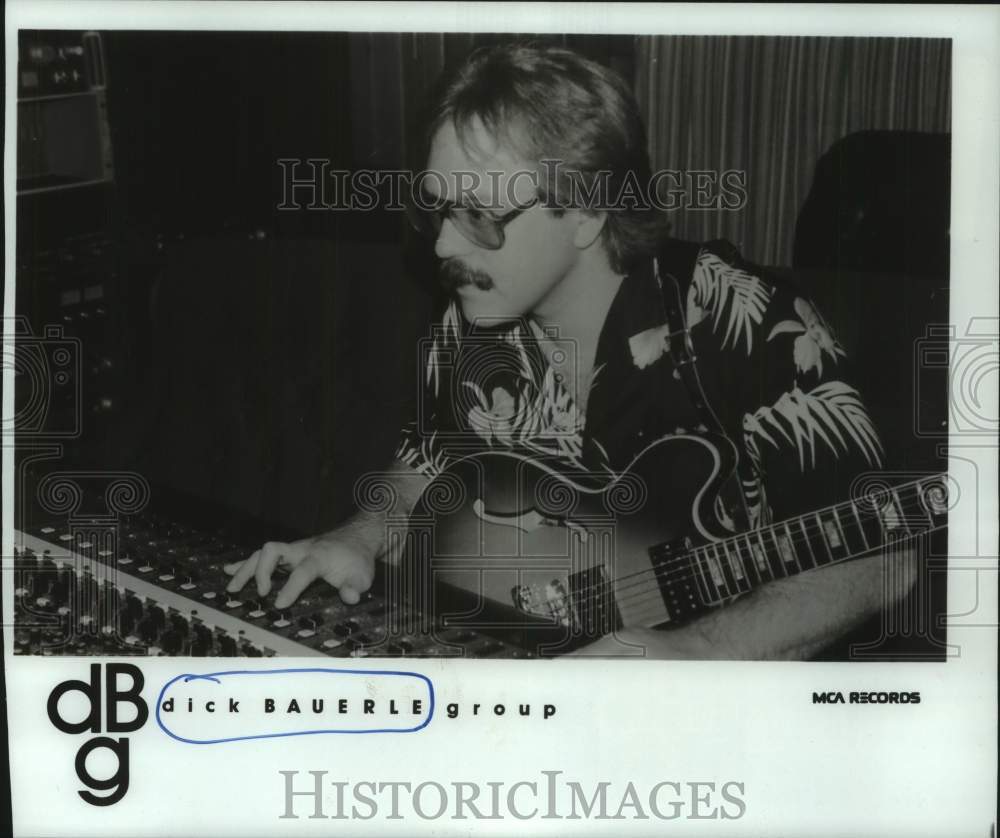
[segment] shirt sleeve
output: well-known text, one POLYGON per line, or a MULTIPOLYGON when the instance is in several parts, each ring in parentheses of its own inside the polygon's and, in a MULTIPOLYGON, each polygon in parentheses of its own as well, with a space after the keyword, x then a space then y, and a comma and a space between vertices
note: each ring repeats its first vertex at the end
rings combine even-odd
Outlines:
POLYGON ((739 451, 741 473, 754 526, 776 521, 850 499, 852 485, 859 474, 882 466, 883 447, 852 373, 853 362, 813 301, 793 285, 743 261, 733 245, 711 243, 700 252, 688 298, 688 316, 708 337, 719 365, 727 432, 739 451))

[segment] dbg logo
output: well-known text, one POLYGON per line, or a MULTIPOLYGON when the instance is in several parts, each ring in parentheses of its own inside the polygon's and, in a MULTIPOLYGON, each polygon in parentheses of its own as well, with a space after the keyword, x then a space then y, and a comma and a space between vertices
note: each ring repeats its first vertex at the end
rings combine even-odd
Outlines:
MULTIPOLYGON (((112 738, 107 736, 97 736, 84 743, 77 752, 75 766, 77 775, 88 790, 79 790, 78 794, 89 804, 97 806, 111 806, 124 798, 129 786, 129 745, 127 737, 112 738), (86 766, 86 760, 91 753, 100 748, 110 750, 117 760, 117 767, 111 777, 104 779, 94 778, 86 766), (97 795, 92 792, 113 790, 106 796, 97 795)), ((50 693, 47 704, 48 718, 57 729, 67 734, 102 733, 102 695, 101 664, 93 663, 90 667, 90 682, 68 680, 60 683, 50 693), (59 706, 60 699, 72 690, 82 693, 87 699, 90 709, 86 717, 78 722, 67 722, 60 713, 59 706)), ((103 693, 106 704, 106 733, 129 733, 139 730, 148 719, 148 707, 141 695, 144 679, 140 669, 132 664, 105 664, 103 693), (136 718, 125 723, 118 718, 118 703, 132 704, 136 709, 136 718), (132 686, 120 692, 117 687, 118 675, 129 675, 132 686)))

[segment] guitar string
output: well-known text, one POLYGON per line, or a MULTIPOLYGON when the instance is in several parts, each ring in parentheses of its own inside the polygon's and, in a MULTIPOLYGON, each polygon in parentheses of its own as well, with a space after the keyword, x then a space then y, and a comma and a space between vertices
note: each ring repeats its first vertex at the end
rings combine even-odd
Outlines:
MULTIPOLYGON (((654 578, 637 579, 627 586, 624 593, 621 588, 613 592, 616 605, 634 605, 636 601, 646 596, 653 603, 660 604, 662 595, 660 583, 664 577, 656 578, 655 571, 648 569, 632 575, 654 578)), ((703 602, 710 607, 716 607, 724 604, 726 600, 748 592, 760 584, 749 579, 744 587, 737 587, 729 592, 703 602)), ((840 563, 864 554, 867 550, 832 559, 826 563, 792 571, 784 576, 779 576, 763 581, 768 582, 796 575, 803 572, 840 563)), ((533 609, 532 613, 554 615, 549 599, 539 603, 536 596, 527 604, 533 609)), ((611 588, 615 586, 611 581, 578 589, 573 593, 576 600, 602 588, 611 588)), ((936 525, 914 533, 907 537, 914 537, 934 531, 944 525, 936 525)), ((672 581, 696 577, 697 573, 673 575, 672 581)), ((563 604, 562 609, 569 607, 563 604)))
MULTIPOLYGON (((658 586, 649 588, 655 592, 659 592, 658 581, 669 581, 674 582, 683 581, 701 576, 711 576, 711 572, 706 569, 703 574, 696 569, 690 567, 691 562, 678 567, 673 571, 663 572, 661 568, 647 568, 635 573, 576 589, 575 594, 586 594, 601 588, 616 587, 618 592, 646 584, 651 581, 656 582, 658 586), (635 580, 623 587, 619 583, 624 580, 635 580), (642 578, 651 575, 655 578, 651 580, 642 578)), ((847 560, 884 546, 884 543, 873 547, 869 546, 862 550, 839 557, 831 557, 828 561, 820 564, 814 563, 810 566, 803 568, 800 562, 796 561, 797 568, 789 568, 792 572, 774 576, 769 562, 767 573, 771 574, 771 578, 763 581, 768 582, 783 578, 803 572, 847 560)), ((762 534, 767 531, 757 530, 751 530, 720 542, 713 542, 708 545, 703 545, 689 552, 693 554, 704 551, 706 547, 713 546, 719 547, 723 544, 731 542, 735 543, 740 539, 762 534)), ((720 597, 720 601, 739 594, 745 593, 757 584, 745 571, 742 576, 749 586, 748 590, 740 587, 736 576, 729 567, 730 573, 737 582, 737 589, 720 597)), ((814 556, 811 543, 807 537, 795 537, 781 536, 797 547, 805 543, 810 549, 810 554, 814 556)), ((922 517, 931 520, 931 525, 924 525, 925 529, 912 533, 914 537, 924 532, 928 532, 937 528, 928 513, 924 512, 922 517)), ((718 561, 720 569, 725 568, 729 563, 720 551, 718 561)), ((779 528, 798 519, 792 519, 792 521, 781 522, 774 527, 779 528)), ((616 601, 626 601, 630 596, 616 596, 616 601)), ((842 506, 851 507, 853 504, 847 503, 837 505, 838 511, 842 506)), ((900 510, 905 519, 908 510, 904 508, 900 510)), ((763 572, 758 570, 756 574, 758 578, 762 577, 763 572)), ((718 590, 720 586, 713 579, 713 583, 718 590)), ((919 497, 915 499, 920 509, 920 501, 919 497)), ((728 582, 724 582, 727 588, 731 587, 728 582)), ((787 563, 777 565, 784 568, 787 563)), ((537 598, 532 604, 538 605, 537 598)), ((905 503, 900 500, 901 508, 905 503)), ((723 571, 723 580, 727 577, 723 571)), ((737 553, 738 560, 741 554, 737 553)), ((696 561, 699 556, 695 555, 696 561)))
MULTIPOLYGON (((655 602, 661 594, 660 585, 661 580, 675 581, 696 578, 700 575, 697 570, 688 573, 689 568, 678 568, 676 572, 657 575, 656 569, 649 568, 623 578, 632 578, 634 581, 624 587, 618 586, 615 592, 615 602, 623 604, 629 603, 644 596, 649 596, 655 602), (638 587, 638 591, 627 592, 638 587)), ((831 559, 825 563, 810 566, 793 568, 790 573, 763 580, 767 582, 848 560, 885 545, 884 544, 831 559)), ((708 601, 709 606, 721 605, 726 600, 753 589, 758 583, 744 573, 745 586, 732 586, 726 581, 726 587, 736 589, 708 601)), ((608 581, 577 589, 573 595, 578 598, 600 589, 616 587, 614 579, 608 581)), ((939 529, 942 525, 931 524, 916 532, 911 532, 907 537, 915 537, 939 529)), ((538 611, 539 601, 534 595, 530 604, 538 611)), ((548 599, 541 604, 551 613, 548 599)), ((721 587, 713 582, 716 588, 721 592, 721 587)), ((799 544, 806 539, 799 539, 799 544)))
MULTIPOLYGON (((660 583, 665 580, 675 582, 698 577, 698 573, 676 573, 672 576, 658 575, 651 568, 632 575, 640 578, 623 587, 619 586, 613 591, 615 603, 621 605, 632 605, 643 597, 648 597, 653 602, 662 602, 660 583)), ((718 583, 712 583, 720 593, 706 602, 702 599, 710 608, 722 605, 726 600, 751 591, 760 584, 794 576, 799 573, 839 563, 861 555, 867 550, 832 559, 824 564, 793 570, 789 573, 766 579, 762 582, 755 581, 744 574, 742 582, 734 576, 735 584, 724 583, 731 591, 721 594, 722 588, 718 583)), ((575 600, 586 597, 593 592, 600 594, 602 588, 616 588, 612 581, 577 589, 572 593, 575 600)), ((533 595, 527 605, 533 609, 532 613, 551 613, 550 600, 539 601, 537 595, 533 595)))
MULTIPOLYGON (((718 597, 719 602, 748 591, 757 585, 776 580, 850 559, 885 546, 885 527, 874 513, 858 511, 860 515, 872 516, 879 525, 883 539, 882 543, 839 557, 833 557, 831 548, 826 551, 832 555, 827 562, 818 563, 810 540, 807 533, 800 536, 779 535, 781 539, 788 541, 796 548, 806 545, 812 557, 812 566, 794 559, 794 567, 790 567, 791 562, 782 561, 779 548, 777 566, 789 572, 776 575, 771 562, 767 562, 767 571, 760 570, 752 554, 749 562, 743 560, 738 545, 740 539, 752 540, 755 536, 761 540, 771 532, 773 540, 778 541, 773 534, 783 527, 788 530, 808 517, 826 511, 836 513, 846 510, 853 511, 858 508, 855 503, 848 501, 772 525, 765 529, 750 530, 719 541, 701 545, 678 557, 678 561, 689 556, 699 562, 698 552, 707 553, 708 548, 715 547, 717 555, 716 561, 721 571, 725 587, 737 589, 718 597), (729 546, 736 555, 736 562, 730 562, 723 549, 723 545, 729 546), (755 570, 755 576, 762 581, 756 582, 746 571, 751 565, 755 570), (737 577, 732 568, 733 563, 740 563, 741 576, 737 577), (727 567, 736 584, 730 586, 725 573, 727 567), (765 573, 772 578, 764 578, 765 573)), ((588 595, 603 588, 615 588, 615 600, 622 603, 647 592, 658 593, 660 581, 681 582, 700 577, 712 579, 712 585, 721 592, 721 588, 707 566, 701 571, 689 561, 678 565, 676 569, 664 572, 662 568, 646 568, 637 572, 579 588, 572 592, 574 596, 588 595), (647 590, 622 596, 621 592, 642 585, 649 585, 647 590), (629 584, 622 586, 620 582, 629 580, 629 584)), ((938 528, 932 516, 924 507, 918 492, 925 489, 922 480, 892 488, 900 505, 900 514, 903 519, 909 519, 907 505, 914 505, 923 518, 930 522, 916 532, 908 532, 906 537, 915 537, 938 528), (907 489, 914 492, 913 498, 903 499, 899 494, 907 489)), ((858 523, 854 521, 848 529, 860 529, 863 541, 868 544, 867 534, 858 523)), ((845 527, 841 523, 840 530, 844 535, 845 549, 850 550, 845 527)), ((530 605, 536 607, 540 604, 534 591, 530 605)), ((764 547, 764 555, 768 554, 768 548, 764 547)), ((548 600, 542 600, 541 604, 547 605, 548 600)), ((706 564, 713 559, 706 559, 706 564)))

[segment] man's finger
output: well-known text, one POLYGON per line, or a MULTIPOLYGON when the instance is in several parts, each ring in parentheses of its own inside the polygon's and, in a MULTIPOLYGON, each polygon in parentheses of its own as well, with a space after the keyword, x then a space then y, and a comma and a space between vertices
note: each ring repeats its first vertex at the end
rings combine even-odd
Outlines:
POLYGON ((263 546, 255 572, 258 594, 262 597, 266 596, 271 590, 271 577, 278 563, 290 548, 289 544, 277 542, 268 542, 263 546))
POLYGON ((231 593, 241 590, 249 579, 253 574, 259 560, 261 551, 257 550, 247 560, 243 561, 230 582, 227 586, 226 590, 231 593))
POLYGON ((284 608, 293 604, 310 583, 316 579, 319 575, 317 567, 312 557, 308 556, 293 570, 285 584, 275 599, 275 608, 284 608))
POLYGON ((360 593, 354 588, 346 584, 339 588, 339 595, 343 602, 350 605, 357 604, 360 600, 360 593))

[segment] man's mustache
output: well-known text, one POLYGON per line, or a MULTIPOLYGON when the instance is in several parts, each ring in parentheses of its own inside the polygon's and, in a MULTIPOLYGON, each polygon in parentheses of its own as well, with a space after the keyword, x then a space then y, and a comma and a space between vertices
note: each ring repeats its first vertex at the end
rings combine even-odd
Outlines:
POLYGON ((448 259, 441 263, 439 270, 440 281, 445 290, 451 292, 468 285, 474 285, 481 290, 487 291, 492 289, 494 285, 492 278, 486 273, 469 268, 455 259, 448 259))

